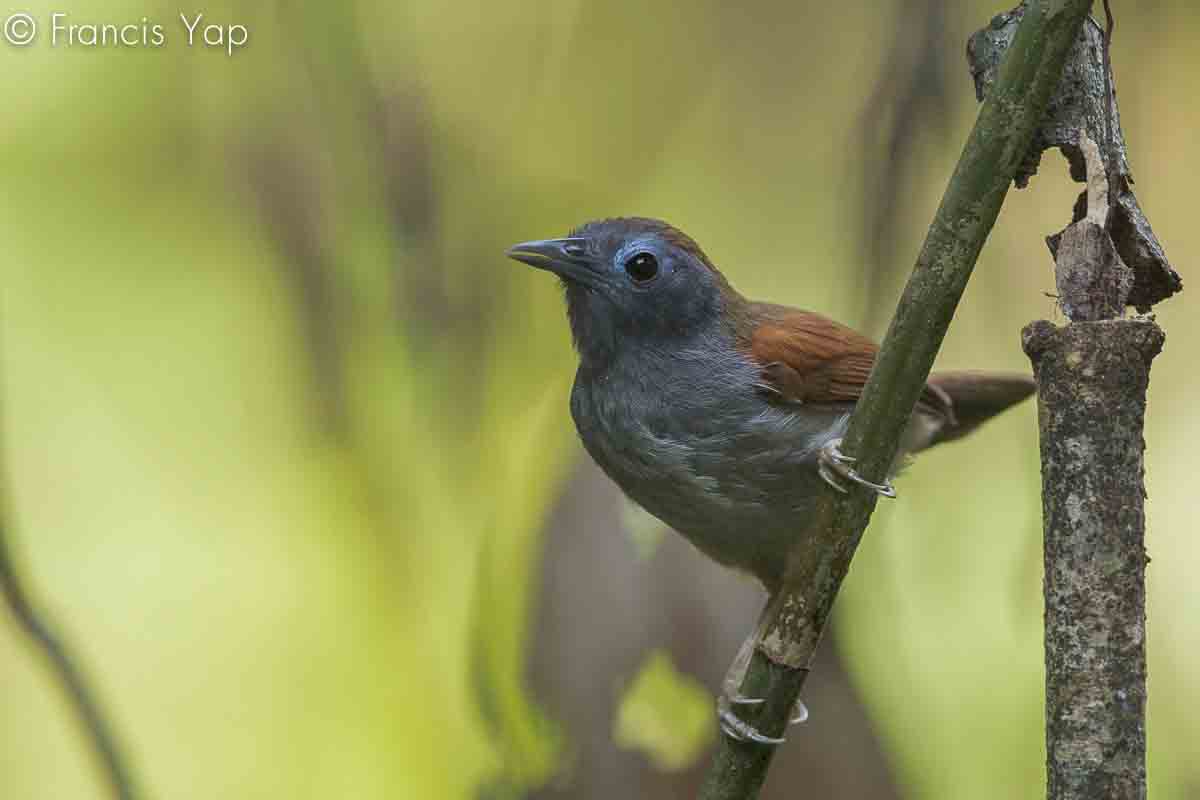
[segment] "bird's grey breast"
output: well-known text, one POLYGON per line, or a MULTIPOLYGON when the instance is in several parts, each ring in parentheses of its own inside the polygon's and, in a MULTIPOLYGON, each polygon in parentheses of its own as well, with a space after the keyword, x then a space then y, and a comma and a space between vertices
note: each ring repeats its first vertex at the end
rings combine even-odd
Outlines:
POLYGON ((716 560, 735 564, 759 548, 748 547, 747 537, 774 537, 770 530, 795 529, 795 516, 804 512, 815 476, 815 450, 844 428, 844 413, 836 408, 823 413, 806 409, 803 413, 768 402, 755 387, 761 377, 759 367, 732 349, 698 345, 661 353, 643 352, 620 358, 598 370, 580 366, 572 394, 571 408, 582 442, 591 456, 631 499, 684 535, 716 560))

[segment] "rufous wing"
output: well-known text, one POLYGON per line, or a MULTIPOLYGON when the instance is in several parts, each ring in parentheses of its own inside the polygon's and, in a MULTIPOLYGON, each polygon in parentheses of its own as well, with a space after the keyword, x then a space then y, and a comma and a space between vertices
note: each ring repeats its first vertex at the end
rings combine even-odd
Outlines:
MULTIPOLYGON (((749 353, 762 367, 760 390, 772 401, 787 405, 835 405, 856 403, 866 383, 878 351, 876 343, 848 327, 817 313, 764 304, 754 304, 755 320, 748 341, 749 353)), ((940 415, 949 422, 954 420, 950 399, 935 386, 926 385, 918 404, 926 411, 940 415)))

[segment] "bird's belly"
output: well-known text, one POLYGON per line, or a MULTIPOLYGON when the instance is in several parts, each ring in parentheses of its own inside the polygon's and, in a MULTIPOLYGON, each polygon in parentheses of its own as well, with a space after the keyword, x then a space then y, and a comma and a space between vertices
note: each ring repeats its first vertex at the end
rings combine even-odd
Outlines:
POLYGON ((572 409, 583 444, 592 457, 632 500, 687 538, 702 551, 719 562, 750 571, 765 580, 772 569, 780 569, 795 535, 801 530, 819 488, 815 462, 818 447, 844 430, 846 414, 835 411, 798 416, 758 402, 712 414, 697 413, 682 420, 674 413, 668 421, 593 397, 579 397, 578 388, 572 398, 572 409))

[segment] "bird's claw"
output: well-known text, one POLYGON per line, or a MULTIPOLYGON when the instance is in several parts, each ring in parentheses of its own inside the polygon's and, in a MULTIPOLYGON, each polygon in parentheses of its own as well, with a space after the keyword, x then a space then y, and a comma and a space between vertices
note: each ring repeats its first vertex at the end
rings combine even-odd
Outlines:
POLYGON ((769 737, 759 732, 754 726, 738 717, 730 708, 718 708, 718 715, 721 731, 735 741, 743 742, 747 741, 770 746, 777 746, 785 741, 784 737, 769 737))
MULTIPOLYGON (((785 737, 771 737, 759 732, 754 725, 740 718, 731 707, 735 705, 760 705, 766 702, 764 698, 752 698, 737 694, 728 694, 721 697, 717 705, 718 719, 722 732, 734 740, 774 746, 784 743, 785 737)), ((808 709, 802 701, 797 700, 792 718, 788 722, 789 726, 805 722, 808 718, 808 709)))
POLYGON ((875 483, 864 478, 851 466, 857 459, 843 454, 840 449, 842 439, 831 439, 818 451, 818 473, 823 480, 840 493, 847 493, 848 489, 841 483, 841 479, 849 480, 874 491, 881 496, 892 498, 897 496, 895 491, 889 480, 882 483, 875 483))
MULTIPOLYGON (((773 746, 783 743, 784 738, 767 736, 759 732, 753 724, 739 717, 732 709, 736 706, 761 706, 766 703, 765 698, 750 697, 742 694, 740 688, 755 647, 756 638, 753 634, 745 640, 740 649, 723 681, 722 690, 717 699, 717 715, 721 731, 734 740, 773 746)), ((807 720, 808 716, 807 708, 801 700, 797 699, 789 725, 799 724, 807 720)))

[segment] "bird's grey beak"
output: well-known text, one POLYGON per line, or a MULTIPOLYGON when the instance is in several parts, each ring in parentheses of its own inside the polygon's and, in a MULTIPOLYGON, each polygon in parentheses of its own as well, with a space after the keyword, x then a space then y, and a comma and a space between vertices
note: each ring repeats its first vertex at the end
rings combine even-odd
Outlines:
POLYGON ((508 257, 534 267, 552 272, 567 280, 574 281, 594 287, 602 277, 600 262, 592 253, 589 240, 583 237, 568 237, 564 238, 531 241, 512 246, 505 252, 508 257))

